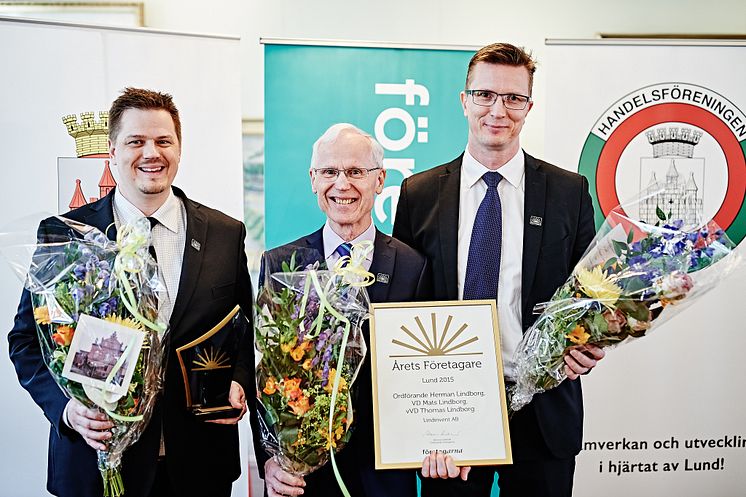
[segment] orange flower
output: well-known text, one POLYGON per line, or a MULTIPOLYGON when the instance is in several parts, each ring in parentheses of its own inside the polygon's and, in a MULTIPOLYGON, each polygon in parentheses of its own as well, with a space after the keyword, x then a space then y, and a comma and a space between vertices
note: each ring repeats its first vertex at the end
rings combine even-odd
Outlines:
POLYGON ((341 438, 345 431, 343 426, 339 426, 335 431, 335 436, 338 441, 341 438))
POLYGON ((312 345, 310 341, 304 341, 294 349, 292 351, 290 354, 293 359, 298 362, 302 359, 305 354, 305 352, 312 348, 312 345))
POLYGON ((34 316, 37 323, 46 325, 52 323, 50 318, 48 309, 45 305, 41 307, 34 308, 34 316))
POLYGON ((266 381, 264 389, 262 390, 265 394, 270 395, 274 394, 277 390, 277 384, 274 378, 275 377, 271 377, 266 381))
POLYGON ((290 400, 297 400, 302 394, 300 386, 301 379, 298 378, 294 379, 285 379, 283 393, 286 398, 290 400))
POLYGON ((565 336, 572 342, 579 345, 586 344, 591 335, 586 332, 584 327, 580 325, 577 325, 572 332, 565 336))
POLYGON ((297 341, 298 340, 294 338, 291 342, 283 343, 282 343, 280 347, 283 353, 289 353, 294 347, 297 341))
POLYGON ((311 369, 312 367, 312 359, 309 358, 304 361, 302 365, 302 368, 307 371, 311 369))
POLYGON ((306 396, 301 394, 297 400, 292 400, 287 403, 291 408, 296 416, 301 416, 305 414, 310 408, 309 400, 306 396))
MULTIPOLYGON (((333 385, 336 375, 336 368, 331 368, 329 372, 328 380, 327 384, 324 388, 325 391, 330 392, 332 391, 333 385)), ((345 391, 347 384, 345 379, 342 375, 340 378, 339 389, 340 392, 345 391)))
POLYGON ((69 346, 72 340, 75 331, 72 327, 68 326, 60 326, 57 328, 57 332, 52 335, 52 339, 58 344, 62 346, 69 346))

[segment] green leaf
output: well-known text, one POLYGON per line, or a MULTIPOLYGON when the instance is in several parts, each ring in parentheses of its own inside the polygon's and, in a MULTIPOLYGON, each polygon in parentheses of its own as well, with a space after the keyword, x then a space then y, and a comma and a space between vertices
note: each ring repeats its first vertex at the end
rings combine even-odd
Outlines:
POLYGON ((611 258, 605 262, 602 268, 604 271, 608 269, 616 263, 618 259, 616 258, 611 258))
POLYGON ((624 301, 620 301, 618 308, 625 314, 634 318, 639 321, 648 321, 650 317, 650 312, 647 306, 643 302, 639 302, 627 300, 622 300, 624 301))
POLYGON ((265 410, 265 414, 264 416, 265 420, 269 426, 272 426, 279 421, 279 417, 275 409, 271 405, 271 397, 265 394, 261 394, 265 400, 263 402, 263 406, 265 410))
POLYGON ((633 240, 634 236, 634 232, 633 229, 630 229, 630 230, 627 237, 627 244, 631 244, 633 240))
POLYGON ((615 254, 616 254, 618 258, 620 256, 627 251, 627 244, 616 240, 612 240, 612 242, 615 254))
POLYGON ((665 214, 662 209, 661 210, 659 206, 656 206, 656 214, 658 218, 662 221, 665 221, 667 218, 665 214))

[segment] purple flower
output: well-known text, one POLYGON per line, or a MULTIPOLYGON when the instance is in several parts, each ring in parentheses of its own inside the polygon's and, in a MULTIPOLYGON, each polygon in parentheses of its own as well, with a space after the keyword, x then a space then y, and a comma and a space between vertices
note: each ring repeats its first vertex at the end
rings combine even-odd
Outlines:
POLYGON ((300 307, 297 301, 293 308, 293 310, 290 317, 291 317, 292 320, 294 320, 298 318, 300 313, 300 307))
POLYGON ((318 300, 313 299, 314 295, 311 293, 307 302, 306 307, 305 314, 303 322, 305 330, 309 330, 318 315, 319 309, 319 304, 318 300))
POLYGON ((317 351, 321 351, 325 346, 331 332, 327 329, 323 329, 325 330, 322 330, 317 338, 315 347, 317 351))
POLYGON ((629 257, 628 264, 631 266, 642 265, 645 261, 645 257, 641 255, 637 255, 630 258, 629 257))
POLYGON ((322 373, 322 387, 326 387, 328 383, 329 370, 329 366, 328 362, 325 362, 324 365, 322 373))
POLYGON ((332 347, 329 347, 325 349, 325 350, 322 357, 322 362, 327 363, 331 360, 332 356, 332 347))
POLYGON ((74 301, 77 307, 80 303, 82 300, 85 294, 84 290, 81 288, 76 286, 71 290, 70 294, 74 301))
POLYGON ((118 301, 117 297, 112 297, 106 301, 99 306, 98 311, 98 317, 104 317, 109 315, 115 313, 117 307, 118 301))
POLYGON ((86 273, 86 269, 84 265, 78 264, 73 269, 73 274, 76 279, 81 280, 85 279, 86 273))
POLYGON ((99 261, 98 257, 94 254, 92 254, 86 262, 85 266, 87 271, 90 272, 97 268, 99 261))
POLYGON ((98 277, 101 282, 102 280, 102 287, 104 288, 108 288, 109 286, 110 278, 110 274, 107 270, 103 270, 99 273, 98 277))
POLYGON ((663 226, 664 229, 673 230, 681 230, 681 229, 683 225, 683 220, 679 219, 676 219, 678 220, 671 221, 667 224, 663 226))

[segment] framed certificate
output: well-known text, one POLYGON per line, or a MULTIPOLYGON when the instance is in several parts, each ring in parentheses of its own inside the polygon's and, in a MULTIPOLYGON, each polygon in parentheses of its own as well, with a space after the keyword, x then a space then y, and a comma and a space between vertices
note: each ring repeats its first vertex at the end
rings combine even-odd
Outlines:
POLYGON ((371 345, 376 469, 419 468, 426 455, 436 450, 451 455, 459 465, 484 465, 511 464, 512 460, 496 307, 494 300, 411 303, 378 303, 371 306, 371 345))

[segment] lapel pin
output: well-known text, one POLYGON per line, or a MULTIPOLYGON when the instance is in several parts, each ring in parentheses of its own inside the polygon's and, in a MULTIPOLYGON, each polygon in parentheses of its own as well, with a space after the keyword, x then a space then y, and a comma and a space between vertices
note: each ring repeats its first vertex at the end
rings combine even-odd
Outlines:
POLYGON ((543 221, 542 217, 538 216, 530 216, 529 224, 535 226, 542 226, 543 221))
POLYGON ((201 245, 197 240, 193 239, 191 241, 191 245, 195 250, 200 251, 201 245))
POLYGON ((376 282, 379 282, 384 284, 388 284, 390 278, 389 274, 381 273, 377 273, 376 278, 376 282))

